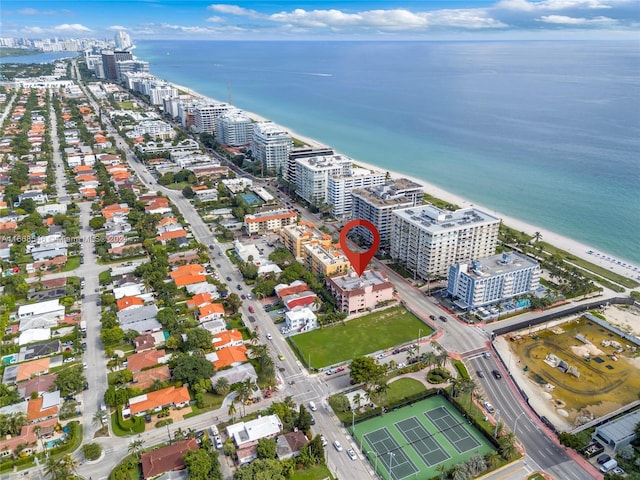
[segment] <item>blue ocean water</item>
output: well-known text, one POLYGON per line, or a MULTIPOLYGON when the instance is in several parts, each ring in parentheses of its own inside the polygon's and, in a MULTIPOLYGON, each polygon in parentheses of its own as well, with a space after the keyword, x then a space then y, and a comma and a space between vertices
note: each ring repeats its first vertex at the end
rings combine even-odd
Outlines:
POLYGON ((640 263, 640 47, 634 42, 230 42, 208 41, 139 41, 134 54, 149 62, 152 74, 188 86, 207 96, 232 103, 322 142, 355 159, 421 178, 467 199, 582 242, 621 258, 640 263))

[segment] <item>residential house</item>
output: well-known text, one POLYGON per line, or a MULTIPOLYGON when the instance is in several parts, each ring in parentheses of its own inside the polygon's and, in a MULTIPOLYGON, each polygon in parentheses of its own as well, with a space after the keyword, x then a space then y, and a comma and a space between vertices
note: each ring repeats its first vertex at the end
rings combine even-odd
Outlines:
POLYGON ((147 333, 134 338, 134 346, 137 354, 138 353, 153 349, 155 348, 155 339, 153 335, 149 333, 147 333))
POLYGON ((210 303, 211 303, 212 299, 212 295, 209 293, 201 293, 194 295, 191 299, 187 301, 187 306, 191 309, 198 308, 210 303))
POLYGON ((242 335, 238 330, 233 329, 231 330, 227 330, 218 334, 214 336, 213 341, 213 345, 217 350, 230 347, 238 347, 244 345, 244 341, 242 335))
POLYGON ((350 314, 368 309, 374 308, 380 303, 394 299, 393 298, 394 287, 384 272, 375 270, 366 270, 360 277, 353 271, 345 275, 338 276, 327 278, 326 282, 329 289, 336 299, 338 308, 342 311, 350 314))
POLYGON ((188 233, 182 228, 176 230, 166 231, 156 237, 156 241, 159 241, 162 245, 166 245, 170 240, 175 240, 179 246, 187 245, 189 241, 187 237, 188 233))
POLYGON ((170 356, 166 356, 165 350, 156 350, 154 349, 132 354, 127 357, 127 369, 133 372, 138 372, 144 369, 155 366, 160 363, 166 363, 169 359, 170 356))
POLYGON ((190 398, 188 388, 184 386, 177 388, 171 385, 170 387, 140 395, 129 399, 129 407, 122 410, 123 416, 127 417, 131 415, 138 416, 145 415, 147 411, 159 411, 163 408, 168 407, 181 408, 186 406, 190 403, 190 398))
POLYGON ((276 440, 276 455, 279 461, 286 460, 285 459, 298 457, 302 448, 309 443, 309 440, 302 431, 295 431, 283 435, 279 435, 276 440))
POLYGON ((144 301, 142 298, 134 296, 126 296, 121 298, 116 301, 118 311, 121 311, 132 308, 136 308, 144 306, 144 301))
POLYGON ((253 383, 253 382, 257 381, 257 374, 252 364, 250 363, 244 363, 216 372, 215 376, 211 377, 212 383, 213 385, 221 378, 225 378, 230 386, 231 385, 249 380, 253 383))
POLYGON ((59 390, 54 392, 46 392, 41 396, 34 399, 28 399, 27 416, 27 422, 32 423, 57 417, 60 404, 60 394, 59 390))
POLYGON ((25 399, 30 398, 35 391, 38 395, 51 390, 54 388, 57 375, 55 374, 45 374, 33 378, 18 384, 18 391, 21 397, 25 399))
POLYGON ((285 321, 287 328, 292 332, 298 333, 312 330, 318 328, 317 319, 316 315, 308 308, 304 307, 298 307, 285 313, 285 321))
POLYGON ((117 313, 118 318, 121 328, 126 331, 129 330, 133 330, 139 333, 142 333, 161 330, 162 326, 157 319, 158 307, 152 304, 152 305, 126 309, 117 313))
POLYGON ((228 437, 233 440, 234 444, 239 448, 243 448, 253 444, 257 445, 258 440, 265 438, 273 438, 279 435, 282 431, 283 425, 280 419, 277 415, 268 415, 246 422, 240 422, 230 425, 226 428, 228 437))
POLYGON ((159 381, 167 381, 171 380, 171 373, 167 365, 160 365, 160 366, 137 372, 133 374, 133 382, 135 386, 144 390, 153 386, 154 382, 159 381))
POLYGON ((215 359, 212 361, 217 371, 227 367, 232 367, 248 361, 246 354, 247 349, 245 345, 239 346, 232 346, 220 349, 215 352, 215 359))
POLYGON ((201 323, 209 321, 214 320, 222 319, 225 313, 223 305, 218 303, 214 303, 205 305, 199 308, 199 320, 201 323))
POLYGON ((20 319, 31 317, 45 316, 59 319, 64 318, 65 307, 60 304, 58 299, 32 304, 23 305, 18 308, 17 317, 20 319))
POLYGON ((181 441, 151 451, 141 455, 142 476, 144 480, 156 477, 165 472, 181 470, 185 469, 184 456, 189 451, 198 450, 198 445, 195 438, 181 441))
POLYGON ((191 264, 182 266, 169 273, 177 287, 183 287, 192 284, 206 282, 205 269, 202 265, 196 264, 191 264))

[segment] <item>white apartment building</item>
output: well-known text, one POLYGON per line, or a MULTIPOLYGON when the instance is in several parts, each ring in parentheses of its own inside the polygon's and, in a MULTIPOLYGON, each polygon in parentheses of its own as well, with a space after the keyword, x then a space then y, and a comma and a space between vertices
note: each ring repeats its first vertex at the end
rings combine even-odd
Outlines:
POLYGON ((287 161, 293 145, 291 134, 282 127, 270 122, 254 122, 250 149, 252 152, 254 160, 261 163, 265 171, 271 170, 280 173, 286 169, 287 161))
POLYGON ((157 139, 168 140, 175 137, 176 133, 171 125, 161 120, 143 120, 133 127, 126 135, 131 138, 141 137, 146 134, 150 135, 153 140, 157 139))
POLYGON ((329 179, 334 176, 343 177, 351 175, 352 171, 353 160, 348 157, 340 155, 329 155, 325 156, 319 156, 298 158, 296 161, 296 193, 312 205, 321 205, 328 202, 329 179))
POLYGON ((283 172, 283 176, 286 181, 294 185, 296 184, 296 177, 297 161, 299 158, 303 158, 321 156, 330 156, 334 154, 334 151, 328 147, 296 147, 291 151, 288 158, 286 170, 283 172))
POLYGON ((477 260, 473 260, 470 265, 466 263, 457 263, 450 267, 447 288, 448 295, 454 298, 454 303, 465 311, 505 301, 516 296, 530 294, 538 288, 541 271, 540 265, 535 261, 523 255, 513 252, 500 254, 477 260))
POLYGON ((430 205, 398 210, 393 212, 392 234, 390 244, 390 255, 416 276, 422 278, 447 275, 450 265, 461 262, 468 262, 475 258, 482 258, 494 254, 497 242, 500 219, 475 208, 460 209, 456 211, 446 211, 430 205))
POLYGON ((197 133, 205 133, 215 134, 215 125, 216 119, 231 108, 231 106, 225 103, 200 103, 193 106, 194 124, 194 128, 197 133))
POLYGON ((244 220, 244 226, 248 234, 253 234, 271 232, 277 232, 282 228, 289 225, 294 225, 297 221, 297 213, 288 209, 279 209, 245 215, 244 220))
POLYGON ((219 143, 234 147, 244 146, 250 144, 252 139, 253 123, 251 119, 243 110, 237 109, 230 109, 217 118, 215 124, 216 139, 219 143))
POLYGON ((368 169, 354 168, 349 176, 342 176, 338 175, 329 177, 327 196, 327 201, 332 207, 332 215, 337 218, 351 216, 352 206, 352 197, 351 193, 352 189, 369 187, 381 185, 385 182, 386 175, 382 172, 373 171, 368 169))
POLYGON ((149 91, 150 98, 153 105, 162 105, 165 98, 171 98, 177 96, 177 89, 168 83, 157 83, 152 85, 149 91))
POLYGON ((298 307, 285 313, 285 323, 287 329, 294 333, 300 333, 318 328, 316 315, 314 314, 312 310, 306 307, 298 307))
MULTIPOLYGON (((414 207, 422 203, 423 189, 422 185, 405 178, 399 178, 376 186, 351 190, 352 203, 351 208, 351 217, 369 221, 376 227, 380 235, 380 248, 388 248, 392 230, 393 210, 414 207)), ((367 242, 372 243, 373 239, 371 232, 365 228, 355 227, 354 233, 363 237, 367 242)))

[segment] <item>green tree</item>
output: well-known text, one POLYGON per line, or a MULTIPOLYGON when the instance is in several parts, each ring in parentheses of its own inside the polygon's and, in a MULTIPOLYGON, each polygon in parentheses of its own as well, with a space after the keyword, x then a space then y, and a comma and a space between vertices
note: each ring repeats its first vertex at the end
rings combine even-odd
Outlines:
POLYGON ((356 383, 366 383, 372 386, 383 375, 384 371, 383 367, 377 363, 373 358, 366 356, 362 357, 357 357, 353 359, 350 368, 350 378, 356 383))
POLYGON ((230 386, 228 381, 226 378, 222 377, 217 380, 214 387, 214 390, 216 394, 221 396, 225 396, 229 393, 230 389, 230 386))
POLYGON ((56 387, 60 392, 62 396, 66 396, 72 394, 82 391, 86 382, 86 378, 83 373, 83 369, 81 365, 77 365, 72 367, 60 370, 57 375, 55 382, 56 387))
POLYGON ((212 334, 208 330, 201 328, 195 328, 187 330, 186 335, 187 338, 183 345, 184 351, 203 350, 211 350, 212 346, 212 334))
POLYGON ((128 452, 138 459, 139 459, 141 455, 144 450, 144 442, 140 438, 129 443, 128 448, 128 452))
POLYGON ((263 438, 258 441, 257 450, 257 455, 259 459, 271 459, 275 458, 276 454, 276 447, 277 447, 275 439, 269 439, 263 438))
POLYGON ((102 330, 101 335, 102 342, 106 345, 112 345, 116 344, 120 342, 124 339, 124 332, 122 328, 118 326, 102 330))
POLYGON ((102 452, 102 448, 99 444, 95 443, 91 443, 83 445, 83 451, 84 457, 88 460, 95 460, 99 458, 102 452))
POLYGON ((103 228, 106 222, 106 218, 102 216, 98 216, 100 217, 94 217, 90 219, 89 224, 90 227, 95 230, 99 230, 99 229, 103 228))
POLYGON ((303 432, 308 432, 311 426, 311 419, 312 417, 310 412, 306 409, 304 405, 300 404, 299 409, 298 415, 296 421, 296 427, 303 432))
POLYGON ((212 377, 215 373, 215 369, 211 362, 202 356, 198 355, 180 355, 176 358, 171 360, 170 365, 172 368, 174 378, 178 381, 191 385, 196 384, 199 380, 212 377))
POLYGON ((102 427, 107 423, 109 416, 108 412, 106 410, 98 409, 93 416, 92 421, 93 425, 97 427, 102 427))
POLYGON ((184 456, 185 465, 189 474, 189 478, 195 480, 215 480, 222 479, 222 476, 219 463, 216 454, 215 456, 202 449, 198 449, 196 450, 188 451, 184 456))

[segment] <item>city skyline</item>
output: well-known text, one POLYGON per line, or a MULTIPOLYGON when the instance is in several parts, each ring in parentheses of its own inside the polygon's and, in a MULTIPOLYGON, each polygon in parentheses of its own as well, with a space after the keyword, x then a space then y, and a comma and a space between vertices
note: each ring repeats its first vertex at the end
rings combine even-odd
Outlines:
POLYGON ((170 0, 101 0, 89 2, 69 1, 8 1, 3 2, 1 25, 4 37, 46 38, 50 37, 67 38, 76 37, 113 38, 116 32, 124 30, 135 39, 290 40, 334 39, 339 40, 382 39, 386 40, 469 39, 601 39, 634 38, 640 23, 640 10, 634 0, 457 0, 453 2, 429 1, 330 1, 271 2, 237 1, 224 4, 198 0, 177 3, 170 0))

